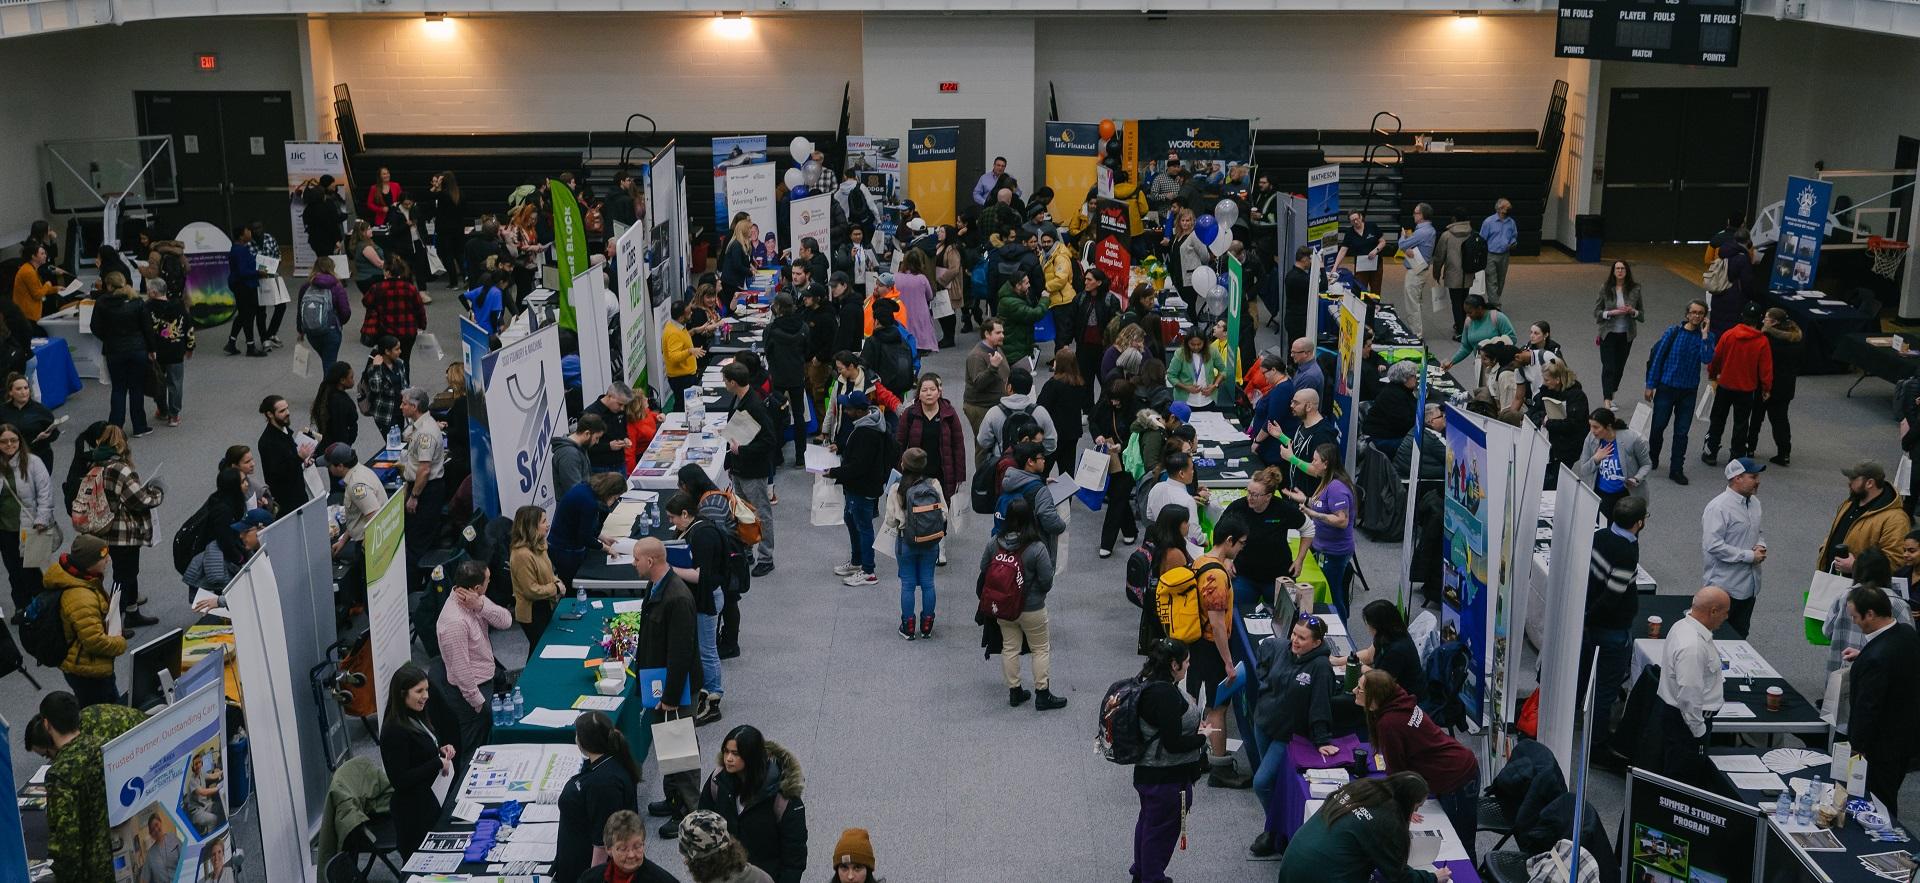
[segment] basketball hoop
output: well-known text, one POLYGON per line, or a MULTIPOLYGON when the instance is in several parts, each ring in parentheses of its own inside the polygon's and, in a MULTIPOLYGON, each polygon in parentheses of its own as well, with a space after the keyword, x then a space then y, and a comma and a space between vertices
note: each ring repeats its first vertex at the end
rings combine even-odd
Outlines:
POLYGON ((1869 236, 1867 244, 1867 250, 1872 262, 1871 267, 1874 272, 1888 279, 1895 279, 1902 262, 1909 246, 1907 242, 1875 236, 1869 236))

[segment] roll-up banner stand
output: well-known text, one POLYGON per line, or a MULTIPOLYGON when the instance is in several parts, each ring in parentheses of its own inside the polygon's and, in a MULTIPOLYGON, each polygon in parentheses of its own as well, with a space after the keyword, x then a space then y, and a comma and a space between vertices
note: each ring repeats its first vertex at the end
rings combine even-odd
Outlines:
POLYGON ((621 332, 621 379, 636 389, 650 389, 656 402, 664 405, 668 392, 663 372, 650 370, 650 357, 658 331, 654 328, 652 303, 647 284, 647 268, 644 257, 645 228, 636 226, 623 233, 616 242, 619 309, 621 332))
POLYGON ((791 241, 797 255, 800 241, 812 237, 820 247, 820 254, 831 255, 833 250, 831 232, 832 196, 828 194, 814 194, 798 200, 791 200, 788 205, 791 241))
POLYGON ((493 470, 491 428, 485 397, 486 379, 483 369, 483 359, 491 350, 491 336, 470 318, 463 316, 459 318, 461 334, 462 358, 466 366, 468 382, 469 460, 472 467, 472 492, 475 509, 495 518, 500 516, 498 482, 493 470))
POLYGON ((1055 192, 1048 210, 1057 223, 1064 223, 1064 219, 1085 211, 1087 193, 1096 186, 1100 143, 1098 123, 1072 122, 1047 122, 1045 126, 1045 184, 1055 192))
POLYGON ((225 782, 229 773, 225 719, 226 704, 220 686, 210 683, 164 707, 99 750, 105 781, 107 825, 111 828, 115 867, 139 868, 138 878, 149 883, 177 883, 220 879, 234 855, 225 782))
MULTIPOLYGON (((303 274, 311 268, 316 258, 308 238, 304 219, 305 203, 299 191, 304 183, 328 175, 334 176, 336 193, 344 193, 348 183, 343 146, 340 142, 312 142, 288 141, 283 144, 293 240, 291 244, 295 271, 303 274)), ((464 231, 436 231, 434 235, 460 237, 464 231)), ((335 268, 342 273, 348 273, 347 268, 335 268)), ((349 206, 352 199, 344 199, 349 206)))
POLYGON ((552 204, 554 241, 553 255, 558 271, 556 288, 560 305, 559 320, 561 327, 575 328, 574 312, 570 294, 570 287, 580 274, 587 269, 589 262, 584 225, 579 205, 573 191, 559 180, 549 179, 548 188, 552 204))
POLYGON ((958 137, 958 127, 910 128, 907 139, 907 190, 919 213, 929 226, 950 225, 956 221, 956 188, 958 137))
POLYGON ((394 494, 367 524, 363 546, 365 565, 368 619, 377 714, 383 724, 392 674, 411 659, 411 640, 408 598, 405 538, 405 494, 394 494))
POLYGON ((590 266, 573 280, 570 289, 574 294, 576 330, 583 396, 595 396, 609 387, 615 375, 608 324, 609 304, 607 298, 605 269, 598 266, 590 266))
POLYGON ((501 513, 511 513, 526 505, 537 505, 552 513, 557 502, 552 483, 551 439, 562 432, 566 424, 557 326, 547 326, 486 356, 482 359, 495 474, 501 513))

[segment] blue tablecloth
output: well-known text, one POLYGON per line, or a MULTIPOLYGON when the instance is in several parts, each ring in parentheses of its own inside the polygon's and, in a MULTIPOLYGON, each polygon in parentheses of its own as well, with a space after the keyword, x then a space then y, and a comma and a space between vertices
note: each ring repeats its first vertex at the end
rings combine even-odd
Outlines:
POLYGON ((68 397, 81 391, 83 385, 66 340, 59 338, 48 338, 34 343, 33 354, 29 364, 29 373, 38 388, 35 392, 35 399, 50 409, 59 409, 68 397))

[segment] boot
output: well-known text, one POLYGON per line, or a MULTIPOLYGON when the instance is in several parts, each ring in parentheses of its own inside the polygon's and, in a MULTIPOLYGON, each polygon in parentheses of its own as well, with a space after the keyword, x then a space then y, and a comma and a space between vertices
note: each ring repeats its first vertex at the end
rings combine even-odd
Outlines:
POLYGON ((720 721, 722 716, 719 706, 721 701, 719 697, 703 692, 700 697, 694 718, 694 722, 697 727, 720 721))
POLYGON ((1068 705, 1068 700, 1054 695, 1048 689, 1040 688, 1035 691, 1035 706, 1037 710, 1043 711, 1063 708, 1068 705))
POLYGON ((933 635, 935 615, 929 613, 921 615, 920 622, 920 637, 923 639, 930 639, 933 635))
POLYGON ((1238 771, 1233 754, 1213 755, 1209 754, 1208 758, 1210 770, 1208 780, 1209 787, 1231 789, 1245 789, 1250 787, 1252 779, 1251 774, 1238 771))
POLYGON ((671 818, 674 814, 674 807, 672 801, 664 799, 651 802, 647 805, 647 813, 651 816, 661 818, 671 818))
POLYGON ((1249 847, 1250 856, 1255 859, 1268 859, 1277 855, 1279 850, 1274 841, 1271 833, 1263 831, 1249 847))
POLYGON ((1009 707, 1017 707, 1028 701, 1032 696, 1030 692, 1019 686, 1009 688, 1009 707))

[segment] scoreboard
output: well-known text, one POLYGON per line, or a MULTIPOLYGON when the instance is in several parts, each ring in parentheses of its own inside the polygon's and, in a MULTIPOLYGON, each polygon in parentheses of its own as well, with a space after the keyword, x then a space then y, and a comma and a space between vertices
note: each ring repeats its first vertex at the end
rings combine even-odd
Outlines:
POLYGON ((1737 65, 1741 9, 1740 0, 1559 0, 1555 56, 1564 57, 1730 67, 1737 65))

